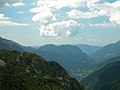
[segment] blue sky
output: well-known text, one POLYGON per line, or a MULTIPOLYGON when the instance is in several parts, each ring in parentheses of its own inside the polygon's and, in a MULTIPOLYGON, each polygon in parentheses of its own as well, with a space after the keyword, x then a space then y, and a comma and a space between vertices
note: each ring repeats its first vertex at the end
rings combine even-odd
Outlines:
POLYGON ((120 40, 120 0, 0 0, 0 36, 4 37, 4 38, 12 40, 17 42, 23 45, 30 45, 34 46, 46 44, 78 44, 82 43, 98 45, 105 45, 111 43, 116 42, 120 40))

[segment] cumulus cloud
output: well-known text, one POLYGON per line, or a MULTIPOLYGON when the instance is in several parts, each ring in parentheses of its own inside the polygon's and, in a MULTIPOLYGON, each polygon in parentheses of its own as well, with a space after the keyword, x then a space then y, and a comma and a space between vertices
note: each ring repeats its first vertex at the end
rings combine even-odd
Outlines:
POLYGON ((32 21, 37 22, 39 23, 39 27, 40 35, 45 36, 49 37, 47 36, 57 37, 63 33, 61 33, 62 31, 60 30, 64 30, 64 34, 66 32, 65 29, 68 30, 68 28, 73 27, 80 26, 80 24, 77 24, 79 23, 75 21, 70 19, 66 20, 63 19, 63 20, 58 21, 58 19, 56 17, 57 14, 60 14, 59 11, 61 9, 64 7, 75 8, 82 7, 82 3, 80 3, 83 2, 85 0, 81 0, 82 1, 80 2, 79 3, 80 0, 76 0, 77 1, 71 0, 72 1, 64 0, 66 1, 60 0, 38 0, 37 5, 37 7, 36 8, 32 8, 29 12, 34 13, 36 14, 32 17, 32 21), (55 13, 55 11, 58 11, 58 13, 55 13))
POLYGON ((38 13, 33 16, 32 20, 35 22, 39 22, 45 24, 43 23, 48 23, 48 20, 52 19, 53 15, 52 12, 41 12, 43 13, 38 13))
POLYGON ((61 30, 65 30, 65 31, 69 28, 76 27, 77 26, 81 26, 75 21, 71 20, 65 21, 64 20, 60 22, 55 22, 51 24, 45 25, 40 25, 39 29, 40 33, 40 35, 48 37, 50 36, 55 37, 57 37, 62 34, 61 31, 61 30))
POLYGON ((6 18, 4 14, 0 14, 0 20, 4 20, 11 19, 7 17, 6 18))
POLYGON ((84 12, 77 10, 73 9, 75 10, 71 10, 70 12, 66 12, 68 13, 68 17, 71 18, 84 18, 88 19, 89 18, 93 18, 101 16, 106 15, 106 12, 103 10, 96 10, 89 12, 84 12))
POLYGON ((23 3, 21 3, 21 0, 0 0, 0 7, 7 5, 15 5, 13 6, 23 5, 23 3))
POLYGON ((21 6, 25 5, 25 4, 21 2, 17 2, 17 3, 10 4, 8 3, 4 4, 7 6, 15 6, 13 7, 21 6))
POLYGON ((120 25, 119 20, 120 20, 119 16, 120 18, 120 1, 118 0, 116 0, 116 1, 112 3, 106 2, 102 4, 98 3, 97 5, 96 3, 94 7, 91 7, 98 10, 104 10, 106 13, 107 18, 108 17, 110 22, 113 24, 120 25))
POLYGON ((37 22, 39 26, 40 35, 45 36, 59 37, 63 32, 64 34, 65 35, 69 37, 72 36, 76 36, 79 32, 80 28, 82 25, 81 23, 80 25, 79 19, 92 19, 97 17, 106 16, 109 18, 109 22, 107 23, 100 23, 92 24, 84 23, 87 24, 82 26, 104 26, 102 27, 111 26, 115 26, 115 24, 120 25, 120 12, 119 14, 120 8, 120 1, 118 1, 118 0, 112 3, 106 2, 100 2, 100 0, 38 0, 35 5, 36 5, 36 7, 31 9, 29 12, 34 13, 33 18, 32 16, 32 21, 37 22), (87 10, 84 11, 84 7, 86 9, 87 7, 87 10), (63 10, 62 12, 60 11, 63 10), (83 8, 83 12, 82 10, 83 8))
POLYGON ((110 19, 109 17, 110 22, 114 23, 118 25, 120 25, 120 12, 116 12, 118 13, 113 13, 110 17, 110 19))
POLYGON ((40 6, 42 5, 46 5, 51 8, 62 9, 60 8, 66 7, 73 8, 84 7, 85 3, 85 0, 38 0, 37 5, 40 6))
POLYGON ((66 35, 68 38, 71 34, 71 33, 68 29, 68 31, 66 31, 66 35))
POLYGON ((29 26, 29 24, 19 23, 15 23, 17 22, 10 21, 10 18, 5 16, 4 14, 0 14, 0 26, 29 26))

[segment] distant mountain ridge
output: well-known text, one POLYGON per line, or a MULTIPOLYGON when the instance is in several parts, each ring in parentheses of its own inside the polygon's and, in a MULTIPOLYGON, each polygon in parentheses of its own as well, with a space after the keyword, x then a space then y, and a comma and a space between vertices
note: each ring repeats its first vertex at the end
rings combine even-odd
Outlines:
POLYGON ((94 59, 98 61, 98 63, 103 62, 108 59, 115 57, 120 56, 120 41, 117 42, 112 44, 110 44, 105 46, 91 55, 94 59))
POLYGON ((84 52, 89 56, 90 56, 95 52, 99 50, 102 46, 89 45, 85 44, 77 44, 79 45, 75 45, 77 46, 84 52))
POLYGON ((5 39, 1 37, 0 38, 0 49, 6 49, 11 50, 24 51, 24 49, 17 43, 10 40, 5 39))

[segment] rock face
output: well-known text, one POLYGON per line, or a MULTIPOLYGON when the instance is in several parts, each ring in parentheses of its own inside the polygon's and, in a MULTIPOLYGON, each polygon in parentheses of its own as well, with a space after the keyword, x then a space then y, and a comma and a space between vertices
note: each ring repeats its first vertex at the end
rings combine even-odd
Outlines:
POLYGON ((0 66, 5 66, 5 62, 4 61, 0 59, 0 66))
POLYGON ((50 62, 46 61, 41 57, 40 57, 35 54, 22 52, 12 51, 4 50, 0 50, 0 90, 83 90, 83 88, 78 82, 76 79, 70 77, 64 69, 57 63, 52 61, 50 62))

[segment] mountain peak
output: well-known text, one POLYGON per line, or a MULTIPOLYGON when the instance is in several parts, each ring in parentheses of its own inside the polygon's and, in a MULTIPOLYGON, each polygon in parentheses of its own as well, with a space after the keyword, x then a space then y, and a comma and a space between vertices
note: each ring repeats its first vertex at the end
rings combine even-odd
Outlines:
POLYGON ((120 40, 116 43, 119 44, 120 44, 120 40))

